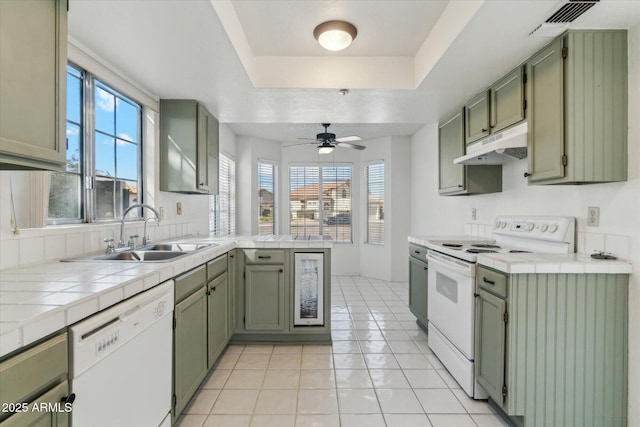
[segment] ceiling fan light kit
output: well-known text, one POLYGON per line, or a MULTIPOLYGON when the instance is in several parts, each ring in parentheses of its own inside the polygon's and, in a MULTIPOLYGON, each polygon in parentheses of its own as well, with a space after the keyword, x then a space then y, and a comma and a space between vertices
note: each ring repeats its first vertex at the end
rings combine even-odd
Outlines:
POLYGON ((348 22, 337 20, 322 22, 313 31, 314 36, 321 46, 326 49, 332 51, 339 51, 348 47, 357 36, 357 30, 355 26, 348 22))
POLYGON ((329 154, 333 152, 334 148, 331 144, 327 142, 323 142, 322 144, 318 146, 318 154, 329 154))

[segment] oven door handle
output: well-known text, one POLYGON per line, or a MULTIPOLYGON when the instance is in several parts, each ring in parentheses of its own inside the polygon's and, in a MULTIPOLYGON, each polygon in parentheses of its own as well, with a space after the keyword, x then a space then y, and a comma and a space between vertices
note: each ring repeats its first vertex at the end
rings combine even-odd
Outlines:
POLYGON ((452 270, 458 273, 468 277, 475 277, 474 271, 475 273, 474 265, 466 262, 453 260, 453 259, 428 252, 427 259, 429 263, 433 263, 447 269, 452 270))

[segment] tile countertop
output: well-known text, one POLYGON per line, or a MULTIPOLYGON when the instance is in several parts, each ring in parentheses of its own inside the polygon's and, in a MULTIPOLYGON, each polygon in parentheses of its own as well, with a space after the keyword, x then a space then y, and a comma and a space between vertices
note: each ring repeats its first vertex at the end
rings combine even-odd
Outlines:
POLYGON ((575 253, 563 254, 521 253, 494 253, 490 254, 478 254, 477 263, 507 273, 515 274, 522 273, 552 273, 585 274, 632 274, 632 264, 623 260, 599 260, 591 258, 590 254, 575 253))
POLYGON ((213 247, 200 250, 173 261, 156 263, 106 262, 65 262, 53 261, 21 267, 0 270, 0 357, 5 355, 121 301, 161 283, 236 248, 332 248, 333 242, 329 239, 323 239, 319 236, 296 236, 279 235, 275 236, 236 236, 224 238, 202 237, 171 238, 168 242, 216 243, 213 247))
POLYGON ((426 247, 429 241, 449 241, 454 242, 458 241, 471 242, 494 242, 494 239, 479 236, 463 235, 436 235, 432 236, 408 236, 408 242, 411 243, 426 247))

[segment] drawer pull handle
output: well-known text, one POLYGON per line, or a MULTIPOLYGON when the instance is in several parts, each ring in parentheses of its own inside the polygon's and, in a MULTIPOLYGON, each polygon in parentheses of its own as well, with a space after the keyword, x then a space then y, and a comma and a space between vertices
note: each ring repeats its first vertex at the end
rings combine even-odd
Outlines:
POLYGON ((495 281, 490 280, 485 277, 483 277, 483 282, 491 285, 495 285, 495 281))
POLYGON ((258 259, 271 259, 271 256, 258 256, 258 259))
POLYGON ((420 251, 418 250, 414 250, 415 255, 416 254, 420 254, 420 251))

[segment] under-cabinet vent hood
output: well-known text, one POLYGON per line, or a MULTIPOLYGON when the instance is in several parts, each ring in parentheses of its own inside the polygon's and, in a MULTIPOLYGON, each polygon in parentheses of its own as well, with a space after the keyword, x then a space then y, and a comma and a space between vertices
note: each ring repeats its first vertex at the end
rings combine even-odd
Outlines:
POLYGON ((483 165, 491 165, 502 164, 506 159, 511 158, 521 159, 527 157, 527 138, 528 124, 526 122, 501 132, 497 133, 489 137, 473 143, 467 146, 467 155, 454 159, 454 164, 483 165))

